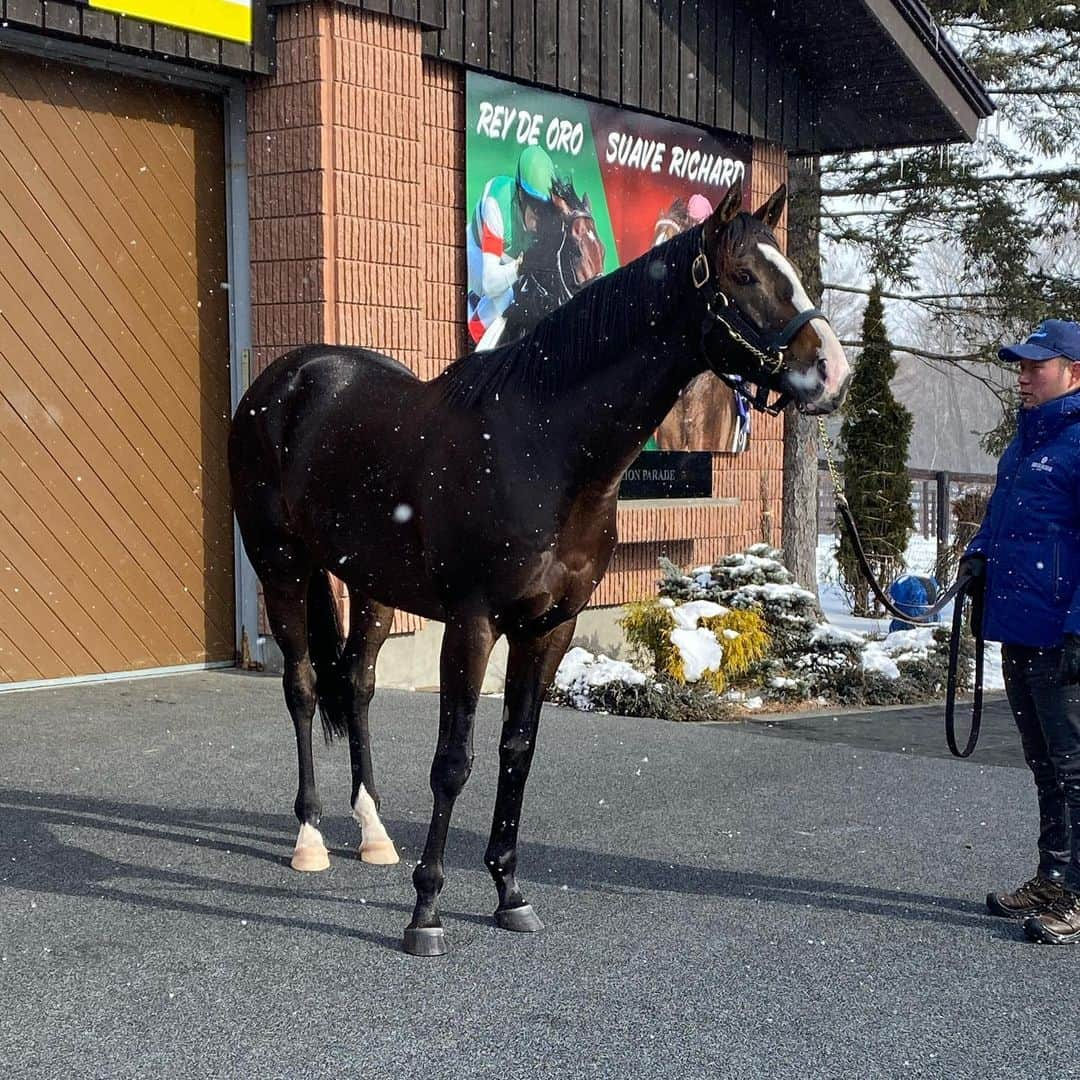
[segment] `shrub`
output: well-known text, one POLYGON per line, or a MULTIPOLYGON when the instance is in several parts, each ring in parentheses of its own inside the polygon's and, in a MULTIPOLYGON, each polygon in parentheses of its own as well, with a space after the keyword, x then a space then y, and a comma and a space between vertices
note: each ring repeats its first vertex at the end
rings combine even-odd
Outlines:
MULTIPOLYGON (((851 706, 914 703, 940 698, 946 685, 949 631, 945 626, 920 627, 879 638, 849 632, 822 621, 815 596, 797 585, 781 562, 779 551, 760 543, 741 553, 727 556, 714 565, 686 572, 661 559, 660 598, 628 605, 621 623, 639 668, 625 678, 614 677, 607 658, 593 659, 605 676, 579 675, 586 689, 579 694, 579 706, 635 715, 650 715, 678 719, 727 719, 734 711, 734 701, 752 694, 774 704, 811 701, 851 706), (715 666, 690 671, 680 631, 722 646, 722 657, 715 666)), ((959 686, 969 687, 972 654, 970 637, 962 640, 959 686)), ((567 700, 564 691, 556 691, 554 700, 567 700)), ((701 659, 690 650, 689 660, 696 663, 701 659)))
POLYGON ((567 654, 547 695, 550 702, 589 711, 610 712, 618 715, 655 717, 679 722, 731 720, 735 712, 732 704, 705 685, 679 683, 666 674, 649 678, 624 663, 593 654, 582 648, 573 648, 567 654))
POLYGON ((619 622, 635 657, 648 664, 657 675, 666 676, 676 684, 701 683, 717 692, 723 691, 731 678, 743 674, 766 655, 769 645, 769 636, 759 612, 748 610, 736 611, 714 603, 691 602, 678 608, 669 598, 631 603, 619 622), (702 656, 716 658, 716 666, 701 662, 702 656), (691 664, 697 663, 693 670, 688 669, 688 652, 691 664))
POLYGON ((685 683, 681 667, 681 658, 670 637, 670 633, 676 626, 670 605, 663 605, 654 599, 650 600, 633 602, 625 606, 625 613, 618 621, 618 625, 622 628, 632 654, 638 662, 658 673, 667 673, 685 683))

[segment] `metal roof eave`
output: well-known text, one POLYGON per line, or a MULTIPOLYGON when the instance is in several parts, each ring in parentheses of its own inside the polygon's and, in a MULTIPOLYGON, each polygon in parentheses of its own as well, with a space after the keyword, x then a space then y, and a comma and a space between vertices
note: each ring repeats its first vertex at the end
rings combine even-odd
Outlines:
POLYGON ((918 0, 863 0, 864 5, 880 24, 912 69, 938 101, 962 133, 960 137, 970 140, 975 137, 979 120, 992 114, 994 107, 985 89, 961 58, 949 40, 941 33, 923 4, 918 0))
POLYGON ((980 119, 990 116, 995 109, 984 87, 935 23, 921 0, 773 0, 769 16, 757 15, 764 31, 773 37, 814 98, 814 115, 800 144, 786 147, 793 154, 836 153, 968 141, 975 137, 980 119))

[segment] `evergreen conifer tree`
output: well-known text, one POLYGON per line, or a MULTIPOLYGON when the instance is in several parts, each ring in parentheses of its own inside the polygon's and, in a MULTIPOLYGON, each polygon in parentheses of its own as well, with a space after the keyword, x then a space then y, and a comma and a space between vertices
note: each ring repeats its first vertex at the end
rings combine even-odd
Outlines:
MULTIPOLYGON (((864 315, 861 351, 845 408, 841 433, 844 457, 842 471, 845 493, 871 566, 883 585, 894 579, 902 569, 902 558, 913 523, 910 480, 906 468, 912 423, 911 413, 894 398, 889 384, 897 369, 887 336, 880 282, 874 281, 864 315)), ((845 533, 841 540, 838 560, 842 577, 853 595, 855 615, 870 614, 870 594, 862 578, 851 542, 845 533)))

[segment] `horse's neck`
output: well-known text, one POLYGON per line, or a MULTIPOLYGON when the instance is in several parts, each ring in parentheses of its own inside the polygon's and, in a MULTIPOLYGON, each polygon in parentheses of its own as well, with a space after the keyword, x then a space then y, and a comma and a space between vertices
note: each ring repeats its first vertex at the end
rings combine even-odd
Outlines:
POLYGON ((697 349, 687 336, 674 332, 646 335, 622 354, 617 361, 597 367, 573 392, 562 395, 556 406, 570 431, 569 445, 580 448, 583 469, 592 483, 617 488, 619 479, 675 404, 681 391, 705 367, 697 349))
POLYGON ((548 320, 541 323, 526 344, 535 392, 527 406, 542 430, 558 431, 575 473, 593 488, 618 485, 618 478, 676 402, 681 389, 705 367, 698 340, 702 302, 690 285, 690 255, 695 236, 673 240, 673 248, 653 250, 630 266, 586 288, 548 320), (547 364, 553 364, 552 375, 545 377, 547 364))

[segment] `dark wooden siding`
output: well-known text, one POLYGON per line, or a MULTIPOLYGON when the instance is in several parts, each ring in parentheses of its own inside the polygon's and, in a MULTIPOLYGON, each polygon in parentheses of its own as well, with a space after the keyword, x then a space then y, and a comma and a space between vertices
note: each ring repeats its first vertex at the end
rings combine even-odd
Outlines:
MULTIPOLYGON (((419 24, 428 29, 442 28, 446 25, 444 9, 454 6, 454 0, 335 0, 347 6, 357 7, 378 14, 392 15, 403 20, 419 24)), ((271 6, 290 6, 305 2, 305 0, 265 0, 271 6)), ((509 6, 512 0, 500 0, 509 6)))
POLYGON ((273 16, 268 10, 268 0, 252 0, 252 42, 250 46, 93 9, 80 3, 66 3, 55 0, 0 0, 0 24, 16 29, 32 29, 81 39, 89 44, 133 49, 170 60, 184 60, 237 72, 270 73, 273 63, 273 16))
POLYGON ((578 93, 614 104, 631 106, 710 127, 768 139, 792 149, 813 150, 815 104, 812 91, 800 73, 781 54, 771 30, 755 18, 753 0, 730 3, 699 3, 695 0, 447 0, 446 29, 424 34, 425 54, 554 89, 578 93))

